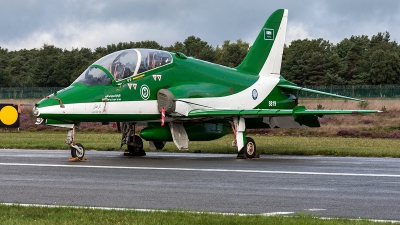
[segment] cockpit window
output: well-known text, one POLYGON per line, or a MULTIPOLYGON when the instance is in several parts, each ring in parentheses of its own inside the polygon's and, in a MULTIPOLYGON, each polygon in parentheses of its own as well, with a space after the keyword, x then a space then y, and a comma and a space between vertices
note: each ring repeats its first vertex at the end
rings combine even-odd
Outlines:
POLYGON ((111 83, 110 76, 116 81, 124 79, 128 77, 133 76, 164 65, 168 64, 172 62, 172 57, 170 53, 163 51, 159 50, 143 49, 127 49, 110 54, 98 60, 81 75, 75 82, 80 82, 90 86, 95 85, 106 84, 111 83), (100 66, 108 71, 110 75, 109 79, 106 83, 105 78, 101 83, 97 82, 89 82, 91 76, 98 78, 103 77, 103 75, 107 75, 103 70, 96 68, 100 66))
POLYGON ((109 76, 102 70, 100 68, 96 68, 96 67, 91 66, 83 72, 74 82, 79 82, 84 84, 88 86, 94 86, 107 84, 111 84, 112 82, 109 76))
POLYGON ((147 49, 139 49, 139 50, 141 54, 141 58, 140 69, 139 67, 138 73, 142 73, 148 70, 149 70, 168 64, 172 62, 172 58, 170 53, 164 51, 147 49))
POLYGON ((134 73, 138 63, 138 55, 136 51, 132 50, 126 50, 119 52, 119 53, 109 65, 103 65, 113 76, 116 81, 132 76, 134 73))

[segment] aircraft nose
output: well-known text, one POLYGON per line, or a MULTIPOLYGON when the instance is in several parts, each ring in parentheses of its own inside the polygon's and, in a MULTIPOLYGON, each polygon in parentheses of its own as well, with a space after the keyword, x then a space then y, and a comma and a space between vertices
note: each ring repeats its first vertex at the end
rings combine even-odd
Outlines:
POLYGON ((37 103, 34 108, 32 110, 33 114, 35 117, 39 117, 40 113, 39 108, 38 110, 37 103))

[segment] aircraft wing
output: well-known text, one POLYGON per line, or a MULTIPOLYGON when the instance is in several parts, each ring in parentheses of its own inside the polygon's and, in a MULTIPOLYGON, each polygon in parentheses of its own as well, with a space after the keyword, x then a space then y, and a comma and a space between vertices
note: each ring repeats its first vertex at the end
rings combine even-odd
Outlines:
POLYGON ((363 100, 340 95, 324 92, 315 90, 302 87, 291 85, 282 84, 278 84, 277 86, 283 89, 287 89, 296 90, 300 92, 301 91, 307 92, 311 93, 324 95, 334 97, 351 100, 358 101, 363 101, 363 100))
POLYGON ((308 110, 303 106, 298 106, 293 109, 245 109, 241 110, 219 109, 195 110, 193 110, 188 113, 188 117, 192 118, 207 117, 229 117, 236 116, 245 117, 272 116, 284 116, 291 115, 295 118, 302 115, 311 115, 320 116, 327 115, 350 114, 357 114, 376 113, 381 111, 375 110, 308 110))

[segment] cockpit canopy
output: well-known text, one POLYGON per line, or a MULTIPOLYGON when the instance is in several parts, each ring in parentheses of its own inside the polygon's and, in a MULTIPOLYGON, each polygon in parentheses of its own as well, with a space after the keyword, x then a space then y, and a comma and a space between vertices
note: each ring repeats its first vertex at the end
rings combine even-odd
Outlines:
POLYGON ((108 84, 112 84, 112 79, 118 81, 128 77, 135 76, 142 73, 170 63, 172 62, 172 58, 171 54, 165 51, 148 49, 129 49, 115 52, 103 57, 95 62, 78 77, 73 83, 79 82, 89 86, 108 84))

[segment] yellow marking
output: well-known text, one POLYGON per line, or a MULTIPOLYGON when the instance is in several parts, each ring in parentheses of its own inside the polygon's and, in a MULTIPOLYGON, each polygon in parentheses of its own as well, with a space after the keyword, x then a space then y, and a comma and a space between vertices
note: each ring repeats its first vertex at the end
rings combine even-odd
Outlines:
POLYGON ((13 124, 17 121, 18 117, 18 112, 14 107, 10 106, 4 106, 0 111, 0 120, 3 124, 7 125, 11 125, 13 124))
POLYGON ((136 80, 144 77, 146 75, 144 74, 137 76, 132 78, 132 80, 136 80))
POLYGON ((73 157, 69 158, 69 161, 72 162, 83 162, 90 161, 86 158, 79 159, 78 157, 73 157))

